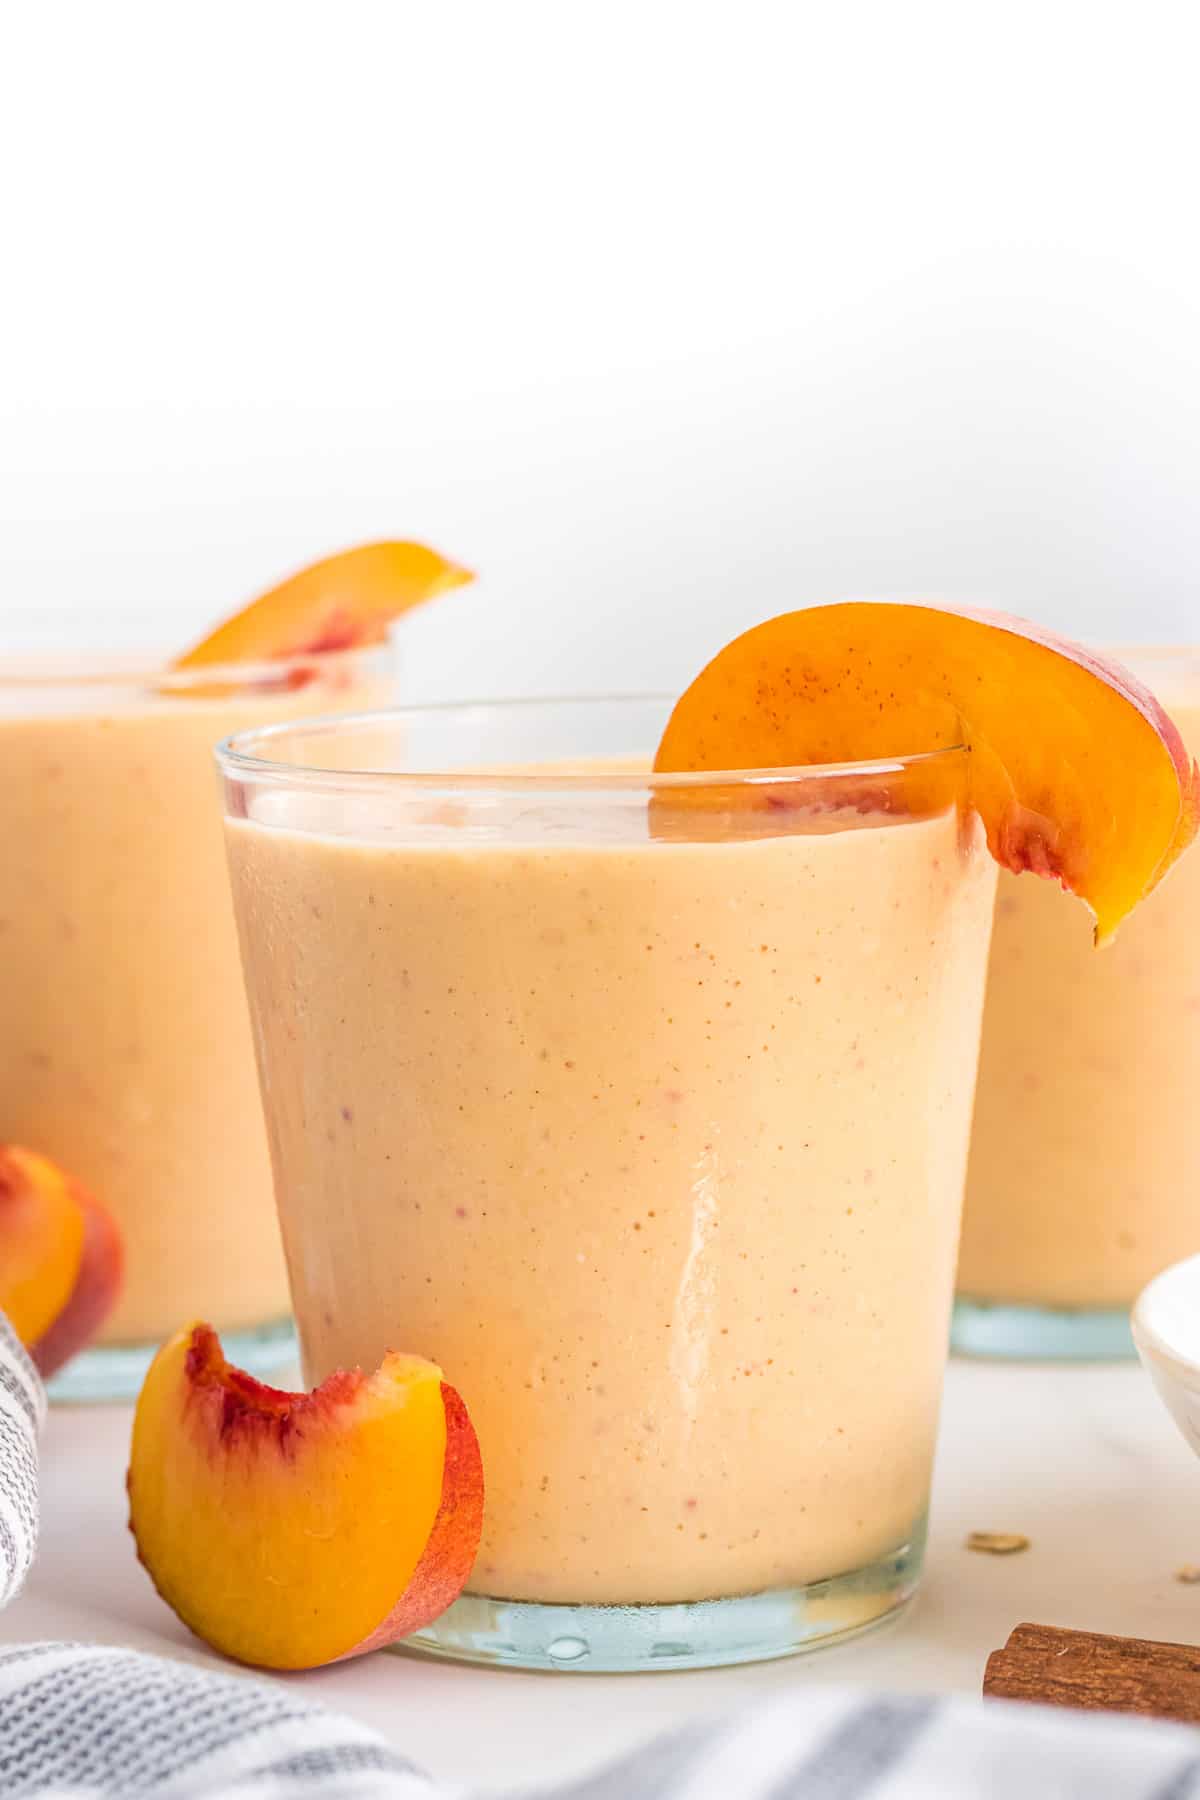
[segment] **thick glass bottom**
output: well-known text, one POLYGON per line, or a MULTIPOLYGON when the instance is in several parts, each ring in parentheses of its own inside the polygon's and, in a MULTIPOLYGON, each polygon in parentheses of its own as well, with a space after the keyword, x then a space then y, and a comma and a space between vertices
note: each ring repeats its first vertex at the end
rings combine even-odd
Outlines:
MULTIPOLYGON (((71 1404, 116 1402, 136 1398, 159 1342, 92 1347, 72 1359, 48 1384, 50 1402, 71 1404)), ((286 1317, 249 1331, 220 1333, 223 1352, 232 1364, 259 1378, 269 1378, 298 1360, 298 1347, 292 1319, 286 1317)))
POLYGON ((864 1631, 898 1612, 912 1597, 919 1579, 925 1544, 924 1519, 903 1546, 860 1569, 800 1587, 767 1591, 740 1597, 666 1605, 573 1605, 504 1600, 465 1594, 436 1621, 395 1648, 464 1662, 522 1669, 609 1673, 712 1667, 770 1659, 815 1649, 864 1631))
POLYGON ((1125 1360, 1136 1356, 1127 1309, 1053 1309, 1014 1304, 985 1303, 959 1297, 954 1308, 951 1331, 951 1349, 956 1353, 979 1357, 1036 1360, 1125 1360))

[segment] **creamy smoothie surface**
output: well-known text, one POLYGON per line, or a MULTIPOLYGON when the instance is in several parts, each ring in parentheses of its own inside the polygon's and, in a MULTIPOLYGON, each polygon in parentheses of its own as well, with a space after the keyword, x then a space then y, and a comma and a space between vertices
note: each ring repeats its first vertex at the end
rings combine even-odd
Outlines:
MULTIPOLYGON (((101 1342, 158 1339, 194 1315, 231 1330, 269 1322, 288 1313, 287 1286, 271 1195, 270 1171, 229 895, 212 758, 213 743, 234 730, 311 711, 324 682, 276 695, 156 697, 151 693, 6 685, 0 668, 0 1139, 34 1147, 77 1175, 116 1217, 126 1242, 125 1286, 101 1342)), ((339 701, 369 703, 380 686, 347 689, 338 682, 339 701)))
MULTIPOLYGON (((1084 909, 1048 883, 1001 874, 984 1026, 958 1285, 966 1298, 1061 1308, 1124 1308, 1158 1270, 1200 1249, 1200 1143, 1194 1117, 1200 1086, 1200 857, 1187 855, 1123 926, 1113 946, 1096 953, 1084 909)), ((1200 755, 1200 655, 1152 679, 1193 754, 1200 755)))
POLYGON ((460 843, 447 814, 440 841, 366 840, 239 818, 227 824, 228 849, 270 1129, 276 1187, 308 1381, 401 1347, 436 1357, 465 1399, 481 1440, 487 1487, 484 1542, 470 1586, 487 1595, 557 1602, 674 1602, 801 1584, 856 1568, 908 1541, 924 1516, 945 1349, 995 872, 981 840, 951 813, 733 841, 588 843, 538 838, 460 843))

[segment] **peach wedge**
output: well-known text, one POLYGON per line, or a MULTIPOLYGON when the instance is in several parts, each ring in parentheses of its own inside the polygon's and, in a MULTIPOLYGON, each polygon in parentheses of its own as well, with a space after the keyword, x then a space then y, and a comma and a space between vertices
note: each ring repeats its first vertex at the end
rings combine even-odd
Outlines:
POLYGON ((280 659, 349 649, 383 642, 393 620, 420 604, 474 579, 472 573, 419 543, 385 541, 362 545, 317 561, 249 603, 171 665, 175 670, 280 659))
POLYGON ((1050 876, 1087 903, 1095 916, 1097 942, 1105 942, 1195 837, 1200 816, 1200 776, 1172 723, 1150 693, 1119 665, 1016 618, 910 603, 864 602, 821 606, 776 617, 736 638, 703 670, 676 705, 654 763, 658 771, 772 768, 886 758, 966 744, 970 750, 970 789, 993 855, 1004 868, 1050 876))
POLYGON ((47 1159, 18 1146, 0 1145, 0 1304, 43 1376, 49 1376, 92 1339, 112 1309, 120 1288, 123 1262, 121 1242, 114 1220, 86 1190, 47 1159))
POLYGON ((388 1352, 375 1375, 337 1371, 309 1395, 269 1389, 227 1363, 214 1330, 199 1323, 180 1332, 161 1349, 147 1375, 136 1409, 128 1481, 131 1526, 139 1556, 163 1599, 198 1637, 237 1661, 278 1670, 310 1668, 386 1646, 437 1617, 460 1593, 476 1556, 482 1522, 483 1480, 477 1441, 463 1403, 432 1362, 388 1352))

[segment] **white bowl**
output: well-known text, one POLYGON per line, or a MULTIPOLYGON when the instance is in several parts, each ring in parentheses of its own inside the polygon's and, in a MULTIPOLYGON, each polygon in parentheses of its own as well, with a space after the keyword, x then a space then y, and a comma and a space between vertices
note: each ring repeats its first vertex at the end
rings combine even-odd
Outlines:
POLYGON ((1134 1305, 1131 1323, 1136 1348, 1161 1397, 1190 1446, 1200 1455, 1200 1255, 1195 1255, 1164 1270, 1144 1288, 1134 1305))

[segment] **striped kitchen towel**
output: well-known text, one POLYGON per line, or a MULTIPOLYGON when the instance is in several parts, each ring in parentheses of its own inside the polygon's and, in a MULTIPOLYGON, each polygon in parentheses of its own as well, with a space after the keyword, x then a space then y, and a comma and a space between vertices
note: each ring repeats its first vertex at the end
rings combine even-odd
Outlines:
POLYGON ((38 1433, 45 1418, 46 1400, 41 1380, 4 1314, 0 1311, 0 1608, 13 1598, 25 1579, 35 1555, 38 1519, 38 1433))
MULTIPOLYGON (((1200 1800, 1200 1733, 1186 1727, 994 1702, 902 1696, 811 1686, 798 1663, 793 1693, 767 1705, 696 1723, 652 1741, 620 1762, 580 1781, 536 1790, 548 1800, 1009 1800, 1200 1800)), ((0 1795, 5 1800, 441 1800, 466 1800, 466 1790, 433 1782, 373 1731, 303 1699, 302 1681, 270 1682, 110 1647, 63 1643, 37 1643, 0 1649, 0 1795)), ((0 1600, 12 1598, 32 1562, 37 1526, 37 1435, 45 1400, 32 1365, 0 1316, 0 1600)), ((534 1792, 496 1783, 488 1791, 499 1800, 534 1800, 534 1792)))

